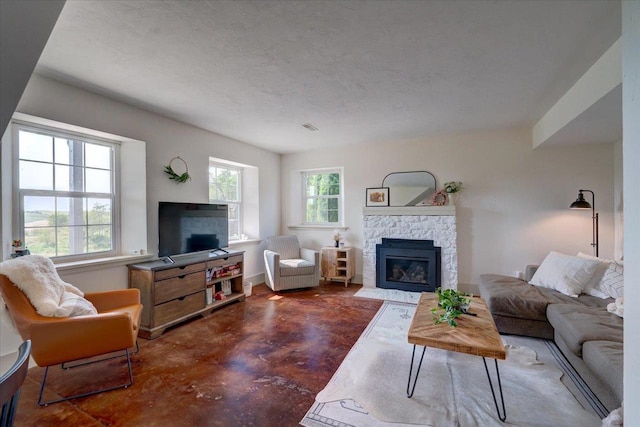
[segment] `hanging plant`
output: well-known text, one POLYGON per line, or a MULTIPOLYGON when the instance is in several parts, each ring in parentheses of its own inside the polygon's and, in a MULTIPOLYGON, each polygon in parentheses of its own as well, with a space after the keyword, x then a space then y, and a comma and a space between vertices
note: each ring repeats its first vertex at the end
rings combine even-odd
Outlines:
POLYGON ((169 175, 169 179, 177 182, 178 183, 184 183, 192 178, 190 177, 188 171, 188 166, 186 162, 180 157, 178 156, 171 159, 170 163, 164 167, 164 172, 169 175), (185 172, 180 175, 173 170, 172 165, 175 160, 181 161, 184 164, 185 172))

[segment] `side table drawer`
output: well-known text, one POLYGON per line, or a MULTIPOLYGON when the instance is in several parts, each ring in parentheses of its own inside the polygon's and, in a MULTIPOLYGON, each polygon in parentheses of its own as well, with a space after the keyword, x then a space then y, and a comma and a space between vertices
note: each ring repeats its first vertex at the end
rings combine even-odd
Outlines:
POLYGON ((200 291, 204 291, 205 281, 205 271, 200 271, 195 273, 178 276, 170 279, 162 280, 155 282, 154 304, 159 304, 200 291))
POLYGON ((158 305, 154 309, 154 321, 156 325, 161 325, 172 321, 181 317, 189 315, 205 307, 205 292, 203 291, 177 299, 158 305))

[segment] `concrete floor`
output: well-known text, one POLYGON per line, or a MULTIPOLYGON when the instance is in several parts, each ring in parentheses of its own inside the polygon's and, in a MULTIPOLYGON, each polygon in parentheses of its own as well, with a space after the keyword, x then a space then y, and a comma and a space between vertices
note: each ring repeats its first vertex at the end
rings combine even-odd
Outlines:
MULTIPOLYGON (((274 293, 263 284, 253 287, 253 295, 242 302, 231 304, 204 318, 199 318, 170 329, 155 340, 139 339, 140 352, 132 357, 134 384, 130 387, 44 407, 36 405, 43 368, 31 368, 22 390, 15 426, 296 426, 313 403, 316 394, 324 387, 380 306, 383 301, 352 297, 361 285, 350 285, 346 288, 339 282, 321 282, 320 288, 274 293)), ((64 371, 57 366, 50 369, 45 396, 48 400, 112 384, 124 383, 127 377, 125 359, 121 358, 64 371)))

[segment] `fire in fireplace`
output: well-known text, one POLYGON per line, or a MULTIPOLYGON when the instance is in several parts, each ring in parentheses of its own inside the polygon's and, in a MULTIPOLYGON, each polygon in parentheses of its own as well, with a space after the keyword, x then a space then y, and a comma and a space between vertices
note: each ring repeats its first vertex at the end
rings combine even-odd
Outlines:
POLYGON ((376 245, 376 286, 382 288, 397 289, 418 292, 434 292, 436 288, 441 287, 441 248, 435 246, 432 240, 391 239, 383 238, 382 243, 376 245))

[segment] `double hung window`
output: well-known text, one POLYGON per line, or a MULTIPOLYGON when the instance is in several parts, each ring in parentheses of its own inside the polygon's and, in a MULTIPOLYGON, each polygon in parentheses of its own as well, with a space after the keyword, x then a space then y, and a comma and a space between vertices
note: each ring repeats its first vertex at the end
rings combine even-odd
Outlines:
POLYGON ((242 233, 242 190, 241 192, 242 169, 234 167, 230 165, 220 164, 210 159, 209 166, 209 201, 212 203, 224 203, 228 205, 229 219, 229 240, 240 240, 242 233))
POLYGON ((14 124, 17 153, 14 168, 16 178, 19 232, 24 244, 31 252, 51 257, 71 257, 82 258, 117 254, 118 244, 116 225, 118 221, 116 191, 116 175, 118 144, 53 129, 14 124))
POLYGON ((335 169, 330 170, 308 171, 302 172, 303 184, 304 224, 313 225, 339 225, 342 221, 342 178, 341 170, 335 169))

